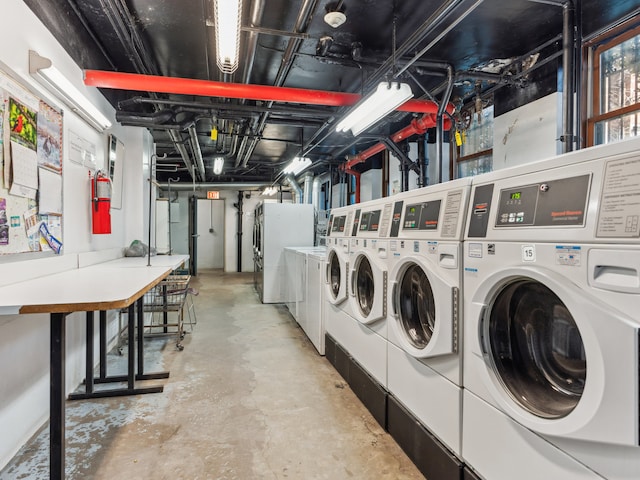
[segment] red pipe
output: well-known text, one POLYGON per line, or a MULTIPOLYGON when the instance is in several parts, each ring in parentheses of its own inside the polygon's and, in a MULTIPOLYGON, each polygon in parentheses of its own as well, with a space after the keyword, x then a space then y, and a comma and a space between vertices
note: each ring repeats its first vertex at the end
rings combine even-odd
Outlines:
MULTIPOLYGON (((243 84, 181 78, 92 70, 84 70, 84 83, 88 86, 137 91, 193 95, 230 98, 307 104, 339 107, 353 105, 362 97, 358 94, 273 86, 243 84)), ((396 110, 408 112, 436 114, 438 106, 435 102, 428 100, 409 100, 396 110)))
POLYGON ((360 195, 361 191, 360 184, 361 176, 361 172, 349 169, 345 169, 345 173, 352 175, 355 177, 356 184, 355 187, 355 202, 356 204, 360 203, 360 195))
MULTIPOLYGON (((437 117, 436 113, 427 113, 419 118, 413 119, 410 124, 392 135, 390 137, 393 142, 397 143, 414 135, 422 135, 430 128, 436 127, 437 121, 437 117)), ((338 167, 347 171, 357 164, 362 163, 374 155, 383 151, 387 148, 382 141, 353 156, 346 162, 338 167)), ((445 118, 444 129, 448 131, 451 127, 451 122, 449 118, 445 118)), ((452 104, 447 104, 447 110, 451 115, 455 108, 452 104)))

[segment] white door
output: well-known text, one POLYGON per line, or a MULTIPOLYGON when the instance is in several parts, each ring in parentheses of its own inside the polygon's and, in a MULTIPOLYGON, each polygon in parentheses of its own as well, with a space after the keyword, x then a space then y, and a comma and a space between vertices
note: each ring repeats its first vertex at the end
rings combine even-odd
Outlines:
POLYGON ((224 268, 224 200, 218 200, 198 199, 197 212, 197 261, 198 269, 207 268, 213 268, 220 269, 224 268))

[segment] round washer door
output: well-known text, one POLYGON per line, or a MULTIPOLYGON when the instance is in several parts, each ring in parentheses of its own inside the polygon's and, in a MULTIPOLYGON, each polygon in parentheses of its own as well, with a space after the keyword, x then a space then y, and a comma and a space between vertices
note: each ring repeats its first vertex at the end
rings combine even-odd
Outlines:
POLYGON ((363 323, 368 324, 378 320, 386 318, 387 314, 386 305, 387 285, 387 273, 386 266, 379 261, 368 251, 361 251, 356 253, 351 274, 351 293, 354 304, 353 313, 357 320, 363 323))
POLYGON ((407 257, 401 260, 394 268, 391 274, 393 281, 391 292, 394 319, 392 325, 402 348, 416 358, 425 358, 440 355, 457 352, 456 337, 458 319, 456 313, 458 309, 453 307, 457 302, 458 289, 445 281, 434 273, 435 268, 430 268, 422 261, 416 258, 407 257))
MULTIPOLYGON (((638 345, 640 330, 637 322, 621 313, 614 304, 603 302, 596 289, 592 291, 588 284, 578 284, 550 269, 518 266, 505 268, 480 279, 474 291, 469 290, 465 302, 465 357, 477 356, 480 362, 464 373, 480 379, 487 388, 491 398, 503 412, 525 427, 540 434, 558 437, 637 446, 638 438, 638 390, 628 378, 637 378, 639 356, 638 345)), ((469 281, 464 287, 472 288, 469 281)))
POLYGON ((576 322, 567 307, 555 293, 541 282, 528 278, 520 278, 507 283, 496 294, 483 320, 484 349, 487 353, 487 359, 494 373, 510 396, 523 409, 533 415, 546 419, 559 419, 567 416, 576 408, 583 394, 587 375, 587 365, 584 343, 576 322))
POLYGON ((347 291, 346 287, 347 281, 347 264, 340 256, 336 249, 332 248, 328 250, 327 257, 326 275, 325 282, 327 286, 327 299, 333 304, 339 304, 347 298, 347 291))

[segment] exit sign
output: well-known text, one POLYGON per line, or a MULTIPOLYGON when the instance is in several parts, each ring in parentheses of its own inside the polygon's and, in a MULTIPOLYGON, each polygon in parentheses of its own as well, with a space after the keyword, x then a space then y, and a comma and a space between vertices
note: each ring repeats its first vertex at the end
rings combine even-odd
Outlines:
POLYGON ((219 191, 207 191, 207 199, 219 199, 219 191))

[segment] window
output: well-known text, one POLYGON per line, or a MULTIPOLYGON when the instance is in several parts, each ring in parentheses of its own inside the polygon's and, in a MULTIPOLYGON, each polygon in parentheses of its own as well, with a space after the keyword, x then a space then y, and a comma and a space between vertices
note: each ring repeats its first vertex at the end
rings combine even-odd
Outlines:
POLYGON ((605 43, 601 39, 599 45, 593 48, 593 74, 592 78, 593 94, 592 114, 587 123, 587 137, 588 145, 603 144, 620 140, 638 135, 640 127, 640 28, 636 28, 625 33, 609 39, 605 43))
POLYGON ((491 104, 482 109, 481 116, 473 111, 468 111, 463 114, 463 121, 466 126, 466 130, 461 133, 462 137, 462 144, 458 149, 457 170, 456 178, 478 175, 492 170, 493 136, 493 105, 491 104))

